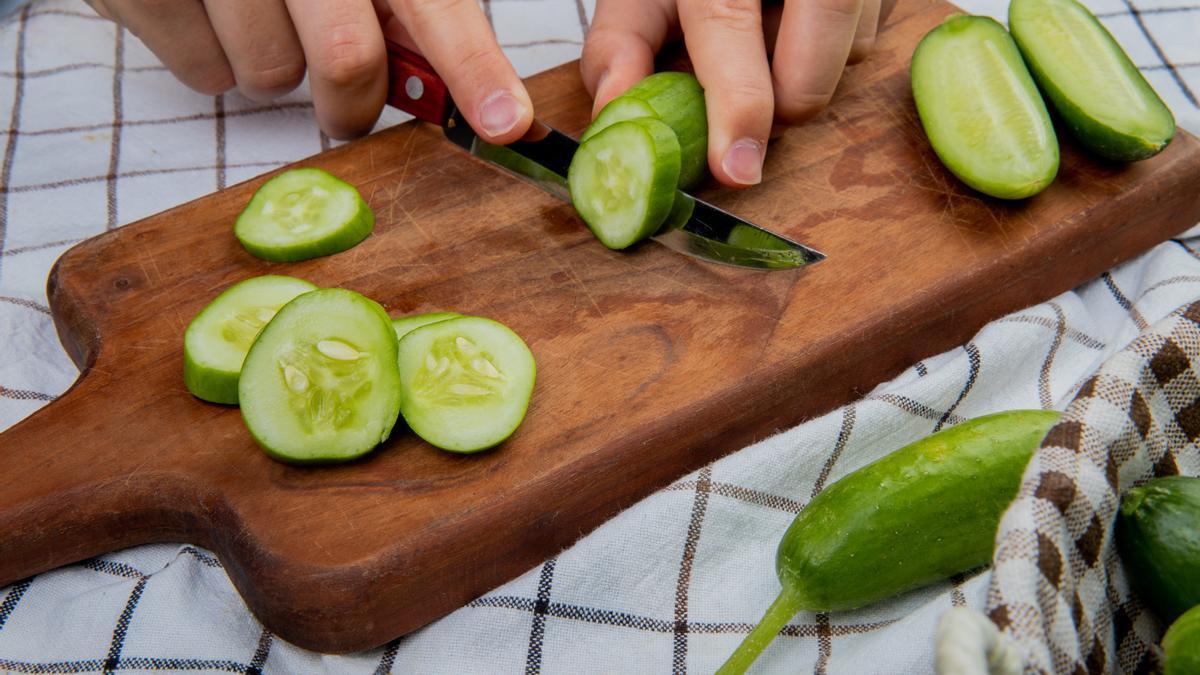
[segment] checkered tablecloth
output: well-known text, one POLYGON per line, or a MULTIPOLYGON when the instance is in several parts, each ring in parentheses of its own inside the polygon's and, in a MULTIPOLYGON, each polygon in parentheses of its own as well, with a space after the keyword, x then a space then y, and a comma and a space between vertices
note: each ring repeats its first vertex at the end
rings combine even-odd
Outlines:
MULTIPOLYGON (((1066 294, 994 322, 960 348, 918 363, 864 399, 725 458, 648 497, 557 556, 421 631, 369 653, 333 657, 306 652, 277 639, 252 618, 212 554, 184 543, 122 550, 0 589, 0 671, 63 673, 96 671, 321 672, 711 672, 742 638, 779 589, 772 570, 776 543, 795 513, 828 483, 910 441, 972 416, 1017 407, 1064 407, 1098 367, 1151 324, 1200 296, 1200 230, 1193 230, 1066 294)), ((81 240, 327 148, 304 89, 266 106, 232 94, 208 98, 183 89, 134 38, 97 17, 79 0, 48 0, 33 4, 0 23, 0 426, 11 426, 65 390, 78 374, 55 337, 44 291, 46 273, 58 255, 81 240)), ((857 612, 799 614, 758 664, 763 672, 923 672, 931 669, 933 624, 944 609, 958 604, 984 609, 990 572, 978 571, 857 612)), ((1200 131, 1200 4, 1181 0, 1088 0, 1185 126, 1200 131)), ((484 0, 484 6, 519 73, 527 75, 577 57, 594 3, 565 0, 484 0)), ((966 8, 1003 19, 1004 3, 995 0, 970 0, 966 8)), ((392 125, 405 117, 389 111, 379 124, 392 125)))

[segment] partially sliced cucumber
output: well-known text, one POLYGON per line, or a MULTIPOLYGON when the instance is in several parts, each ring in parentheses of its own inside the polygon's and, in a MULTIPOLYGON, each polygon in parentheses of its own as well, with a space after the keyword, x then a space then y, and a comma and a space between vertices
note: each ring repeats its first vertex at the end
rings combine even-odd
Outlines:
POLYGON ((379 304, 357 293, 342 289, 323 289, 303 294, 283 307, 255 341, 246 358, 239 383, 241 409, 247 428, 267 453, 284 462, 300 463, 344 461, 363 455, 387 438, 398 416, 400 401, 400 378, 396 368, 397 342, 390 319, 379 304))
POLYGON ((911 81, 915 102, 924 130, 941 162, 967 185, 985 194, 1004 199, 1021 199, 1038 193, 1053 181, 1059 164, 1058 144, 1046 108, 1013 40, 998 22, 985 17, 954 15, 929 32, 918 45, 912 58, 911 81))
POLYGON ((285 276, 265 275, 240 282, 222 292, 193 319, 184 334, 184 382, 188 390, 198 398, 215 403, 234 404, 238 403, 238 378, 247 353, 255 339, 280 308, 297 296, 318 288, 305 280, 285 276))
POLYGON ((267 181, 253 196, 238 218, 235 227, 235 236, 252 255, 272 262, 292 262, 328 255, 349 249, 367 237, 373 229, 375 215, 354 187, 322 170, 313 168, 301 168, 287 171, 267 181))
POLYGON ((501 443, 514 432, 524 418, 535 381, 536 367, 532 353, 522 339, 503 324, 482 317, 463 317, 425 325, 410 332, 399 343, 399 371, 403 393, 401 411, 409 427, 432 445, 449 451, 469 453, 486 449, 501 443))
POLYGON ((1170 111, 1110 34, 1088 9, 1074 0, 1013 0, 1009 8, 1009 22, 1012 34, 1042 92, 1076 137, 1091 150, 1105 157, 1121 161, 1133 161, 1147 158, 1160 152, 1174 136, 1175 122, 1170 111))
POLYGON ((392 320, 392 324, 398 340, 408 333, 422 326, 459 317, 463 315, 452 312, 435 312, 431 313, 420 314, 397 318, 392 320))
POLYGON ((657 119, 640 118, 615 123, 582 143, 575 153, 568 174, 568 183, 573 205, 603 245, 613 249, 625 248, 653 234, 665 220, 674 203, 680 164, 679 144, 669 126, 657 119))

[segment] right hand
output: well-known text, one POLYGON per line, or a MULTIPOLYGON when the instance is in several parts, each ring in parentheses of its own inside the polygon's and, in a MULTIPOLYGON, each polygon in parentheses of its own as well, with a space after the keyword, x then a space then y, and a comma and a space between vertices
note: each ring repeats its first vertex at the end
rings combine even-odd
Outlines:
POLYGON ((129 29, 186 85, 204 94, 218 94, 236 86, 246 97, 258 101, 270 101, 296 88, 308 72, 317 120, 327 135, 341 140, 369 132, 383 108, 387 90, 387 71, 384 35, 422 53, 444 79, 456 103, 473 128, 489 142, 504 144, 521 138, 533 120, 532 102, 519 77, 500 49, 490 25, 475 0, 117 0, 88 0, 97 13, 129 29))

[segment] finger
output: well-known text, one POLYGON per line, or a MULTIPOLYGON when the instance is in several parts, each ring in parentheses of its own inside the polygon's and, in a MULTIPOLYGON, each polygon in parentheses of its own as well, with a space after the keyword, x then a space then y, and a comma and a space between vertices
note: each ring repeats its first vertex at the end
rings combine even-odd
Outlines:
POLYGON ((776 116, 782 121, 795 124, 810 118, 822 110, 830 101, 846 64, 857 28, 863 0, 789 0, 785 4, 772 65, 776 116))
POLYGON ((669 29, 677 20, 674 3, 670 0, 609 0, 597 4, 595 16, 587 34, 580 63, 584 84, 594 97, 593 116, 607 103, 647 76, 654 72, 654 56, 662 46, 669 29))
POLYGON ((283 0, 257 0, 253 2, 242 0, 205 0, 205 6, 214 31, 228 58, 239 90, 250 99, 261 101, 271 100, 292 90, 302 81, 305 73, 305 61, 300 42, 283 0))
POLYGON ((446 83, 454 100, 474 130, 488 141, 502 144, 517 140, 528 130, 533 118, 533 106, 526 89, 500 48, 490 25, 475 0, 443 0, 435 3, 424 0, 392 0, 393 9, 426 58, 446 83))
POLYGON ((881 0, 863 0, 858 24, 852 42, 847 62, 851 64, 860 62, 873 50, 880 22, 881 0))
POLYGON ((680 19, 688 51, 705 93, 709 127, 708 157, 710 169, 717 180, 729 186, 747 186, 761 182, 762 164, 771 127, 774 102, 763 34, 759 0, 683 0, 679 6, 680 19))
POLYGON ((881 9, 878 22, 878 30, 882 30, 883 26, 887 21, 896 5, 897 0, 883 0, 881 3, 881 9))
POLYGON ((144 43, 181 82, 198 92, 213 95, 229 90, 235 83, 233 73, 202 4, 197 0, 174 0, 159 2, 106 2, 106 10, 116 22, 124 26, 144 43))
POLYGON ((386 56, 382 32, 371 0, 340 0, 334 3, 323 0, 286 0, 286 5, 300 41, 308 68, 316 115, 321 128, 331 137, 341 139, 353 137, 368 132, 375 123, 386 99, 387 87, 386 56))

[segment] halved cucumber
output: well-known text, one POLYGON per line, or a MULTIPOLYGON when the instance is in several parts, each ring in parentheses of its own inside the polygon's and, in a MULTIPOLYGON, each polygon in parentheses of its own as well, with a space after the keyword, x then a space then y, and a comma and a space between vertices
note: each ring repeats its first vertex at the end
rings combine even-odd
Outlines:
POLYGON ((375 215, 354 187, 322 170, 313 168, 287 170, 262 185, 239 216, 235 226, 235 235, 251 254, 268 261, 281 262, 299 261, 336 253, 352 247, 367 237, 373 229, 375 215))
POLYGON ((661 72, 650 75, 607 104, 589 126, 581 138, 581 143, 619 121, 647 117, 657 118, 672 128, 680 145, 681 163, 678 186, 685 189, 693 185, 703 177, 707 164, 707 122, 704 92, 695 76, 689 73, 675 72, 661 72))
POLYGON ((1111 35, 1087 8, 1074 0, 1013 0, 1009 8, 1009 22, 1012 35, 1042 92, 1076 137, 1086 146, 1102 156, 1120 161, 1133 161, 1147 158, 1160 152, 1174 136, 1175 124, 1172 114, 1111 35))
POLYGON ((190 323, 184 335, 184 382, 188 390, 198 398, 215 403, 234 404, 238 403, 238 378, 247 353, 255 339, 280 308, 299 295, 318 288, 303 279, 276 275, 265 275, 240 282, 225 290, 204 308, 190 323))
POLYGON ((239 383, 241 409, 247 428, 267 453, 282 461, 297 463, 344 461, 363 455, 387 438, 397 418, 400 402, 400 378, 396 368, 397 342, 390 319, 379 304, 357 293, 342 289, 323 289, 303 294, 284 306, 255 341, 246 358, 239 383))
POLYGON ((650 118, 640 118, 616 123, 584 141, 576 151, 569 168, 568 183, 573 205, 603 245, 615 249, 625 248, 653 234, 667 217, 675 201, 676 184, 680 168, 680 149, 674 133, 664 122, 650 118))
POLYGON ((1057 172, 1060 157, 1057 140, 1044 104, 1014 42, 1003 27, 991 18, 960 15, 951 16, 924 37, 913 54, 911 73, 912 92, 924 130, 941 162, 967 185, 986 194, 1003 199, 1018 199, 1032 196, 1051 184, 1057 172))
POLYGON ((453 312, 434 312, 414 315, 393 319, 392 324, 398 340, 408 333, 422 326, 459 317, 463 315, 453 312))
POLYGON ((536 365, 532 354, 522 339, 503 324, 481 317, 463 317, 425 325, 410 332, 399 343, 399 370, 403 394, 401 411, 409 427, 432 445, 449 451, 469 453, 493 447, 508 438, 524 419, 536 377, 536 365))

